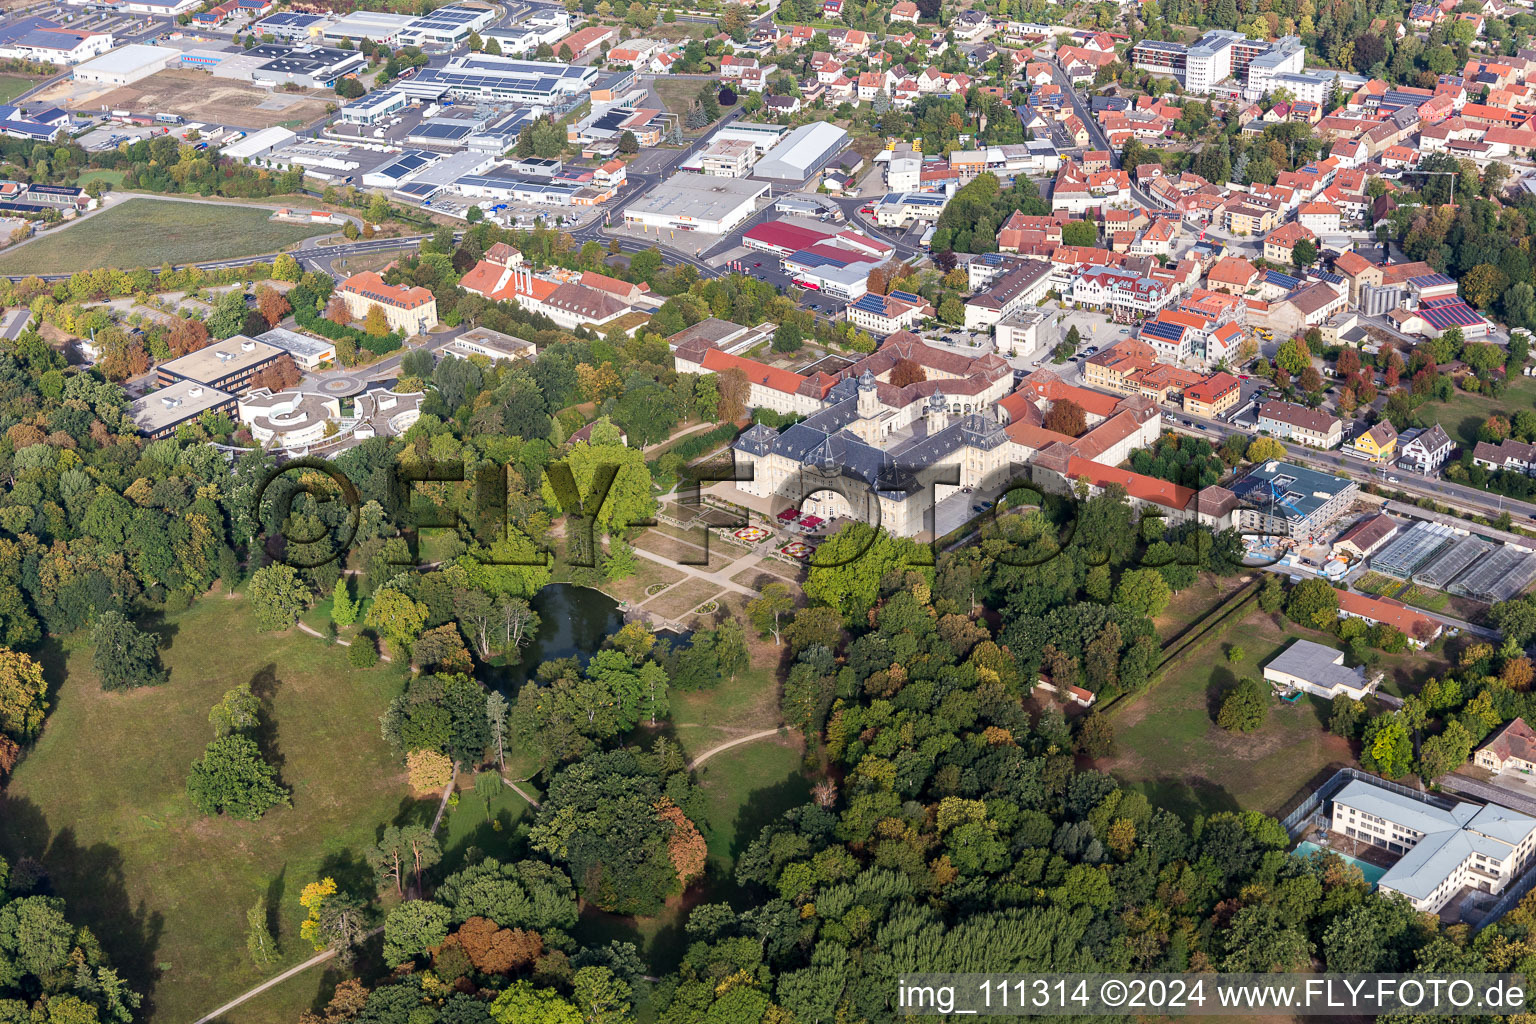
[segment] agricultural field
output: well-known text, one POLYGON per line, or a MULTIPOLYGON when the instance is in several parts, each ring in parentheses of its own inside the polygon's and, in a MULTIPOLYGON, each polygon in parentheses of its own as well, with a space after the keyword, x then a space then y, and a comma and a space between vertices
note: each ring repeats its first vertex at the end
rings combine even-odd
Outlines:
MULTIPOLYGON (((298 963, 314 952, 298 936, 300 889, 319 876, 370 877, 362 855, 386 822, 430 820, 436 801, 411 798, 403 771, 379 735, 378 717, 403 684, 403 673, 385 664, 364 672, 348 667, 346 651, 299 632, 257 635, 242 599, 213 594, 159 625, 169 680, 161 686, 124 693, 104 693, 96 680, 88 635, 71 636, 44 662, 49 678, 60 681, 47 727, 0 797, 0 856, 39 858, 80 923, 88 925, 149 1005, 138 1019, 156 1024, 187 1024, 268 975, 253 968, 245 950, 246 912, 261 896, 268 898, 285 964, 298 963), (207 712, 228 689, 249 682, 266 703, 262 742, 292 792, 292 807, 275 809, 257 823, 200 816, 184 791, 189 767, 213 736, 207 712)), ((313 995, 318 974, 299 985, 313 995)))
POLYGON ((279 252, 306 238, 334 230, 329 226, 270 222, 268 209, 217 203, 199 203, 133 197, 1 255, 0 274, 65 274, 105 267, 127 268, 236 258, 279 252))

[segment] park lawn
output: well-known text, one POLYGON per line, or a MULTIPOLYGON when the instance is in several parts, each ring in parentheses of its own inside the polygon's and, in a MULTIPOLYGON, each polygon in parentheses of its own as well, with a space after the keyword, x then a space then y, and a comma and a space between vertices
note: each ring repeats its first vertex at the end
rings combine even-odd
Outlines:
MULTIPOLYGON (((485 800, 474 791, 475 777, 474 773, 461 773, 458 782, 458 803, 447 812, 439 832, 439 840, 444 851, 443 873, 454 871, 465 862, 470 848, 475 847, 501 859, 507 859, 514 841, 516 824, 526 818, 532 820, 532 809, 527 802, 508 786, 501 784, 500 790, 491 802, 488 815, 485 800)), ((495 773, 493 764, 488 772, 495 773)), ((526 791, 530 788, 520 783, 526 791)))
POLYGON ((44 666, 58 687, 46 729, 0 798, 0 855, 40 857, 56 892, 68 901, 73 919, 90 926, 133 986, 150 996, 142 1021, 185 1024, 273 973, 252 966, 245 950, 246 910, 263 894, 269 898, 285 965, 313 955, 298 936, 301 887, 324 874, 368 893, 373 883, 362 856, 381 826, 392 821, 429 821, 435 804, 409 797, 399 763, 380 738, 377 719, 404 681, 402 673, 385 665, 363 672, 348 667, 344 651, 295 630, 276 635, 257 635, 243 600, 209 596, 165 624, 167 684, 126 694, 103 693, 91 665, 92 646, 84 633, 67 638, 44 666), (266 699, 266 745, 293 794, 293 808, 272 810, 259 823, 202 817, 188 804, 184 788, 189 766, 212 737, 207 711, 229 688, 247 681, 266 699))
POLYGON ((706 797, 704 832, 717 895, 723 887, 733 889, 732 875, 735 860, 764 827, 788 810, 809 801, 811 784, 802 771, 802 740, 797 732, 786 732, 781 735, 747 742, 715 755, 697 769, 694 778, 706 797))
POLYGON ((752 667, 712 689, 693 691, 671 690, 671 719, 673 733, 690 761, 719 744, 747 734, 777 727, 780 723, 778 692, 773 669, 765 658, 759 656, 752 667))
POLYGON ((1241 809, 1276 814, 1283 812, 1303 788, 1328 766, 1354 761, 1347 742, 1326 732, 1327 704, 1307 698, 1293 705, 1271 699, 1267 721, 1258 731, 1246 735, 1227 733, 1214 723, 1223 694, 1245 676, 1262 678, 1261 668, 1300 631, 1283 629, 1256 609, 1226 630, 1219 642, 1204 645, 1168 667, 1162 679, 1112 712, 1117 754, 1096 764, 1154 802, 1184 815, 1241 809), (1224 655, 1234 643, 1244 648, 1241 664, 1228 665, 1224 655))
POLYGON ((332 231, 331 226, 276 223, 269 220, 270 210, 227 204, 178 202, 135 197, 0 256, 0 274, 71 273, 104 267, 129 268, 236 258, 279 252, 306 238, 332 231))
POLYGON ((1220 576, 1202 571, 1193 585, 1176 592, 1168 606, 1154 621, 1158 637, 1165 646, 1192 624, 1219 610, 1233 593, 1245 585, 1242 575, 1220 576))
POLYGON ((1512 419, 1515 412, 1536 408, 1536 377, 1513 376, 1503 394, 1495 398, 1456 389, 1451 400, 1445 403, 1430 401, 1421 406, 1415 415, 1424 426, 1438 422, 1452 438, 1470 449, 1478 440, 1478 429, 1493 413, 1500 413, 1512 419))

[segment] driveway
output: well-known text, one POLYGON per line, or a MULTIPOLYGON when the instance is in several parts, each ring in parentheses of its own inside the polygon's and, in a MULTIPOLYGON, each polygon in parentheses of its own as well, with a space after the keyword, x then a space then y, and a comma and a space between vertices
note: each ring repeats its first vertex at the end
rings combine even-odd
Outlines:
POLYGON ((1502 773, 1489 782, 1459 772, 1446 774, 1437 780, 1441 788, 1449 792, 1479 800, 1496 803, 1536 816, 1536 781, 1530 781, 1514 774, 1502 773))

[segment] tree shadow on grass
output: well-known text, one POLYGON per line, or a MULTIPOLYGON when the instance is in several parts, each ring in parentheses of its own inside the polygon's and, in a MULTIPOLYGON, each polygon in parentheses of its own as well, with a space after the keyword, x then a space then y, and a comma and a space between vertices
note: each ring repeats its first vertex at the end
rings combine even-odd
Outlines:
POLYGON ((1237 685, 1238 678, 1232 670, 1224 665, 1217 665, 1212 669, 1206 691, 1206 708, 1211 722, 1216 721, 1222 703, 1229 691, 1237 685))
POLYGON ((429 826, 437 808, 437 799, 423 799, 412 797, 402 797, 396 812, 390 823, 397 827, 412 825, 429 826))
POLYGON ((1152 805, 1170 810, 1187 820, 1197 815, 1208 815, 1224 811, 1237 812, 1242 809, 1238 801, 1222 786, 1208 779, 1163 776, 1135 784, 1132 788, 1141 791, 1152 805))
POLYGON ((281 685, 274 663, 267 663, 254 673, 248 683, 252 693, 261 703, 262 709, 252 736, 265 758, 281 775, 285 762, 279 743, 276 717, 272 712, 272 701, 281 685))
POLYGON ((376 892, 375 875, 370 865, 354 851, 349 849, 329 854, 321 862, 315 875, 319 878, 334 878, 339 891, 353 894, 365 899, 372 899, 376 892))
MULTIPOLYGON (((450 875, 485 855, 504 862, 516 861, 523 855, 525 843, 516 826, 518 821, 509 810, 503 808, 496 811, 491 821, 485 820, 483 801, 471 792, 462 795, 461 800, 473 802, 467 804, 467 809, 479 814, 480 818, 473 830, 445 849, 443 859, 434 872, 440 876, 450 875)), ((466 804, 462 803, 460 809, 466 809, 466 804)))
POLYGON ((175 640, 179 633, 179 626, 167 620, 162 610, 151 609, 136 617, 135 623, 140 630, 155 634, 162 654, 173 647, 175 640))
POLYGON ((269 884, 266 895, 266 922, 269 932, 278 939, 280 947, 284 940, 281 909, 286 889, 286 862, 269 884))
POLYGON ((74 924, 88 926, 101 943, 111 963, 145 999, 142 1020, 153 1016, 152 993, 158 974, 156 956, 164 926, 162 915, 130 902, 123 857, 116 847, 102 843, 81 847, 70 827, 51 835, 44 812, 29 800, 0 794, 0 852, 14 865, 24 858, 36 859, 47 874, 38 891, 65 899, 67 918, 74 924))

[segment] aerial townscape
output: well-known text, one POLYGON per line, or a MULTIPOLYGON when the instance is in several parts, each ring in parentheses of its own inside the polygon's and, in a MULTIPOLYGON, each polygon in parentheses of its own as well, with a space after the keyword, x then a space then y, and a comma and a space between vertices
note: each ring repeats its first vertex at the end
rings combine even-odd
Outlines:
MULTIPOLYGON (((1536 974, 1536 12, 1531 0, 692 0, 12 0, 0 5, 0 1024, 895 1024, 909 974, 1536 974)), ((1460 1020, 1528 1021, 1526 1005, 1460 1020)))

